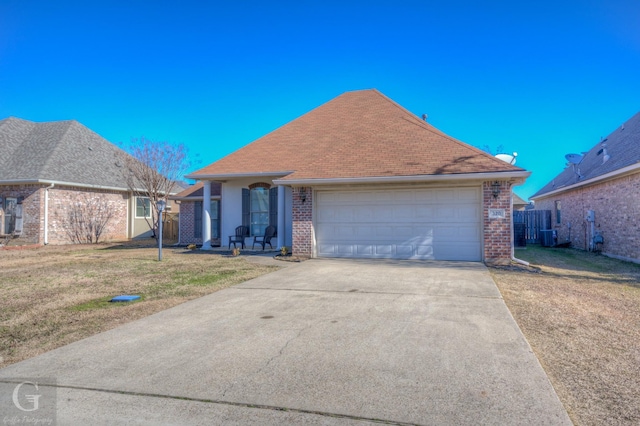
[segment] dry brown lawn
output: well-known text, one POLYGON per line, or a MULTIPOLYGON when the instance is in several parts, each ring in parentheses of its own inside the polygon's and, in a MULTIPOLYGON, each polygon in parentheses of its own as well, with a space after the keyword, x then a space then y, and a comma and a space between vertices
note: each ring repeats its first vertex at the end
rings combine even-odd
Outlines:
POLYGON ((591 253, 570 249, 550 249, 533 246, 516 252, 516 256, 532 263, 533 268, 517 267, 491 268, 491 273, 515 319, 531 345, 574 423, 578 425, 640 425, 640 265, 620 261, 591 253))
POLYGON ((274 267, 263 266, 248 262, 242 257, 230 257, 217 254, 168 248, 163 249, 163 262, 158 262, 158 249, 151 247, 146 248, 118 245, 85 245, 81 246, 54 246, 17 250, 0 250, 0 368, 109 329, 272 271, 274 267), (109 303, 112 297, 121 294, 133 294, 142 296, 139 302, 109 303))

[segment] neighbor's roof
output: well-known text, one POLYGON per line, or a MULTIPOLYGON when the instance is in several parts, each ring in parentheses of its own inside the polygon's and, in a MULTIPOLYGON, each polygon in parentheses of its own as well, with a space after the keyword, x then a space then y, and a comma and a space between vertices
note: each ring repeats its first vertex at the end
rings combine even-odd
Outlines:
POLYGON ((515 205, 520 205, 524 206, 528 204, 528 202, 526 201, 517 194, 514 191, 513 194, 512 203, 515 205))
MULTIPOLYGON (((198 182, 184 190, 175 195, 169 197, 169 199, 176 200, 202 200, 203 194, 203 182, 198 182)), ((221 184, 216 182, 211 182, 211 196, 221 196, 221 184)))
POLYGON ((580 164, 574 169, 573 165, 569 165, 558 175, 530 198, 538 198, 552 192, 561 191, 563 187, 568 189, 590 183, 613 173, 632 166, 640 165, 640 111, 604 139, 596 144, 584 156, 580 164), (603 161, 605 155, 604 148, 609 157, 608 161, 603 161))
POLYGON ((212 178, 225 176, 258 174, 284 176, 283 180, 384 177, 427 175, 442 175, 499 172, 526 172, 521 168, 510 165, 478 149, 450 137, 408 111, 374 89, 345 93, 189 176, 193 178, 212 178))
POLYGON ((39 123, 11 117, 0 121, 0 182, 41 181, 53 181, 68 184, 86 185, 126 190, 127 186, 117 159, 118 155, 123 151, 77 121, 60 121, 39 123))

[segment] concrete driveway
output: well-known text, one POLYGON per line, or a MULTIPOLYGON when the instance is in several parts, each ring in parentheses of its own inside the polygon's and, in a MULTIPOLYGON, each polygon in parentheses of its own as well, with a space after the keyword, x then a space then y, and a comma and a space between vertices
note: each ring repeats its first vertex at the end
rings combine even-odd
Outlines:
POLYGON ((41 384, 56 382, 58 423, 63 424, 317 424, 321 425, 368 424, 572 424, 538 362, 512 318, 486 268, 480 263, 445 262, 310 260, 184 304, 0 370, 1 404, 21 380, 42 377, 40 389, 55 390, 41 384))

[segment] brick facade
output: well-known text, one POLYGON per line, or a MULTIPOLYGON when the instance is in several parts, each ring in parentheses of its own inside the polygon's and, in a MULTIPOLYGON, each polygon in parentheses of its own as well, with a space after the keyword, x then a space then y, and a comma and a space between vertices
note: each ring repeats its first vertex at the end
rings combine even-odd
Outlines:
POLYGON ((542 198, 536 200, 535 205, 536 210, 552 210, 552 228, 558 231, 558 243, 571 242, 572 247, 588 251, 589 245, 590 223, 585 220, 588 209, 595 211, 595 230, 601 233, 604 239, 602 251, 606 254, 638 262, 640 261, 640 172, 608 181, 542 198), (560 221, 557 220, 556 201, 560 201, 561 205, 560 221))
POLYGON ((180 244, 202 244, 202 237, 195 238, 195 213, 196 201, 181 201, 180 206, 180 244))
POLYGON ((508 181, 499 181, 499 193, 497 197, 494 197, 493 192, 494 188, 492 184, 496 181, 488 181, 483 183, 482 187, 483 207, 483 231, 484 253, 484 262, 491 264, 504 264, 510 262, 512 251, 512 221, 511 198, 511 189, 512 183, 508 181), (489 209, 501 209, 505 211, 505 215, 504 219, 489 219, 489 209))
MULTIPOLYGON (((82 188, 54 187, 49 190, 48 240, 49 244, 68 244, 72 242, 67 232, 68 226, 68 215, 74 205, 85 200, 98 199, 106 202, 112 212, 112 217, 108 223, 99 241, 121 241, 127 239, 127 209, 128 197, 126 193, 100 190, 90 190, 82 188)), ((44 244, 44 209, 45 189, 48 185, 17 185, 15 186, 0 186, 0 197, 23 197, 23 231, 19 238, 11 240, 11 245, 44 244)))
MULTIPOLYGON (((48 236, 49 244, 68 244, 73 243, 68 233, 70 229, 69 216, 74 209, 81 209, 88 203, 104 203, 111 212, 111 216, 100 238, 100 242, 122 241, 127 239, 127 213, 128 195, 123 192, 96 190, 91 190, 83 188, 55 187, 49 190, 49 221, 48 236)), ((44 218, 42 224, 44 229, 44 218)))
POLYGON ((314 239, 313 232, 313 207, 313 191, 309 186, 304 188, 293 188, 292 196, 293 220, 292 227, 293 235, 292 254, 301 257, 311 257, 313 254, 313 243, 314 239))

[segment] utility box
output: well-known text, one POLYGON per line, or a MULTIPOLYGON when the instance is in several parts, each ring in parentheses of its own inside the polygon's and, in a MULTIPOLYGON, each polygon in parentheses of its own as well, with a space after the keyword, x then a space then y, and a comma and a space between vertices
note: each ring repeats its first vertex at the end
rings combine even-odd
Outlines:
POLYGON ((588 210, 587 213, 586 218, 585 218, 587 222, 595 222, 595 211, 593 210, 588 210))

